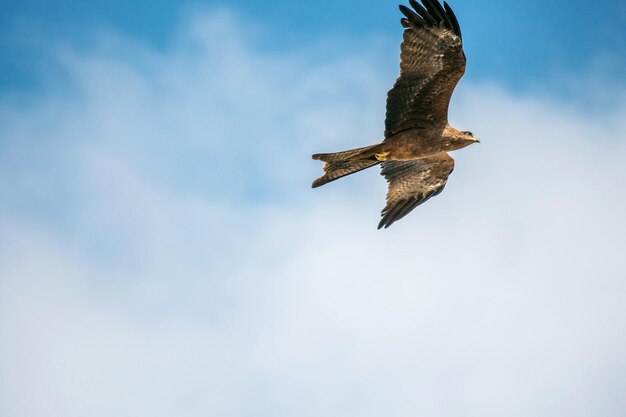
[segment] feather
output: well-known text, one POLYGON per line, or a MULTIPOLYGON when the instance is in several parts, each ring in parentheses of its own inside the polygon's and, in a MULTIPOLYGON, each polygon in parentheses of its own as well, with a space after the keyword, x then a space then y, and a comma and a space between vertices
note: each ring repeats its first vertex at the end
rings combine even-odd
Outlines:
POLYGON ((445 23, 445 19, 444 14, 446 13, 442 13, 439 9, 441 7, 437 0, 422 0, 424 5, 426 8, 430 13, 437 21, 438 25, 440 26, 445 23), (436 7, 435 4, 436 3, 439 8, 436 7))
POLYGON ((439 0, 430 0, 432 4, 437 10, 442 17, 443 15, 443 21, 446 27, 452 30, 453 30, 452 22, 450 20, 444 8, 440 3, 439 0))
POLYGON ((462 39, 462 36, 460 26, 456 17, 451 7, 444 0, 444 6, 448 16, 452 24, 452 27, 455 33, 462 39))
POLYGON ((403 5, 400 5, 399 8, 402 13, 406 16, 412 27, 414 27, 418 29, 423 26, 426 26, 426 22, 423 19, 410 9, 403 5))
POLYGON ((428 22, 430 26, 435 26, 437 22, 436 21, 427 10, 423 7, 415 0, 409 0, 410 5, 414 8, 417 13, 422 16, 423 19, 428 22))

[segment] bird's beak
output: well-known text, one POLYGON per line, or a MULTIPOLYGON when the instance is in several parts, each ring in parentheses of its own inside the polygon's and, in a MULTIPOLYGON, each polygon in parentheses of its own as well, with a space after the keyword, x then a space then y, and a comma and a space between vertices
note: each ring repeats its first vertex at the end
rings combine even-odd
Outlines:
POLYGON ((480 139, 476 137, 475 140, 477 143, 481 143, 480 139))

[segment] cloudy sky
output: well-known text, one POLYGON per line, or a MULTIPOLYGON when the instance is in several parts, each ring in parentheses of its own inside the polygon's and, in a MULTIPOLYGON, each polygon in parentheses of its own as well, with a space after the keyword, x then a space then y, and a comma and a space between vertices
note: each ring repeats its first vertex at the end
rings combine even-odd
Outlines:
POLYGON ((384 204, 385 182, 373 169, 315 190, 308 188, 322 167, 309 154, 371 144, 382 138, 385 97, 397 74, 401 30, 395 1, 252 2, 106 1, 4 1, 0 18, 0 415, 20 417, 181 416, 197 417, 420 416, 618 417, 626 413, 626 97, 625 2, 580 0, 510 4, 493 0, 452 2, 463 27, 469 70, 452 98, 451 123, 480 135, 483 144, 455 152, 456 168, 444 192, 389 229, 377 232, 378 214, 384 204))

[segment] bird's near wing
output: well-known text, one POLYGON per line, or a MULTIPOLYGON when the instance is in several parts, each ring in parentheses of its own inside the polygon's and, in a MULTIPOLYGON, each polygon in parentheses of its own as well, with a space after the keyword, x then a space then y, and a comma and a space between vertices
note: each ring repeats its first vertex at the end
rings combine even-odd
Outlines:
POLYGON ((405 28, 401 50, 400 76, 392 89, 388 92, 385 131, 386 138, 408 129, 417 128, 443 128, 447 122, 448 105, 455 86, 464 73, 466 61, 462 46, 461 31, 457 20, 451 8, 444 1, 444 7, 436 0, 422 0, 424 7, 415 0, 408 0, 415 11, 401 5, 400 10, 407 17, 400 20, 405 28))
POLYGON ((385 176, 388 182, 387 205, 382 211, 382 218, 377 229, 389 226, 406 215, 416 207, 434 196, 438 195, 444 188, 450 175, 454 168, 454 160, 447 153, 443 152, 425 158, 408 161, 389 161, 382 164, 381 175, 385 176))

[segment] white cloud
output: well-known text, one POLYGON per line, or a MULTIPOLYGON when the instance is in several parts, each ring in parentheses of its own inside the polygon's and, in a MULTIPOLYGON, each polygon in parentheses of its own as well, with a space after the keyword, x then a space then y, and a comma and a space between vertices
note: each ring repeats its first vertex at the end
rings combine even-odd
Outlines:
POLYGON ((496 86, 476 85, 465 79, 453 100, 453 122, 480 135, 484 143, 456 153, 457 167, 445 192, 388 230, 376 232, 377 214, 383 205, 384 181, 372 170, 313 191, 307 187, 321 168, 308 158, 311 152, 340 149, 374 142, 381 134, 385 91, 393 77, 378 70, 370 53, 331 58, 318 51, 259 52, 236 32, 232 15, 216 13, 195 18, 166 51, 158 52, 123 38, 107 37, 91 52, 60 52, 73 85, 19 105, 9 96, 0 103, 0 216, 0 414, 18 416, 320 416, 414 416, 618 416, 623 412, 626 380, 625 244, 625 102, 605 114, 587 112, 552 98, 515 96, 496 86))

